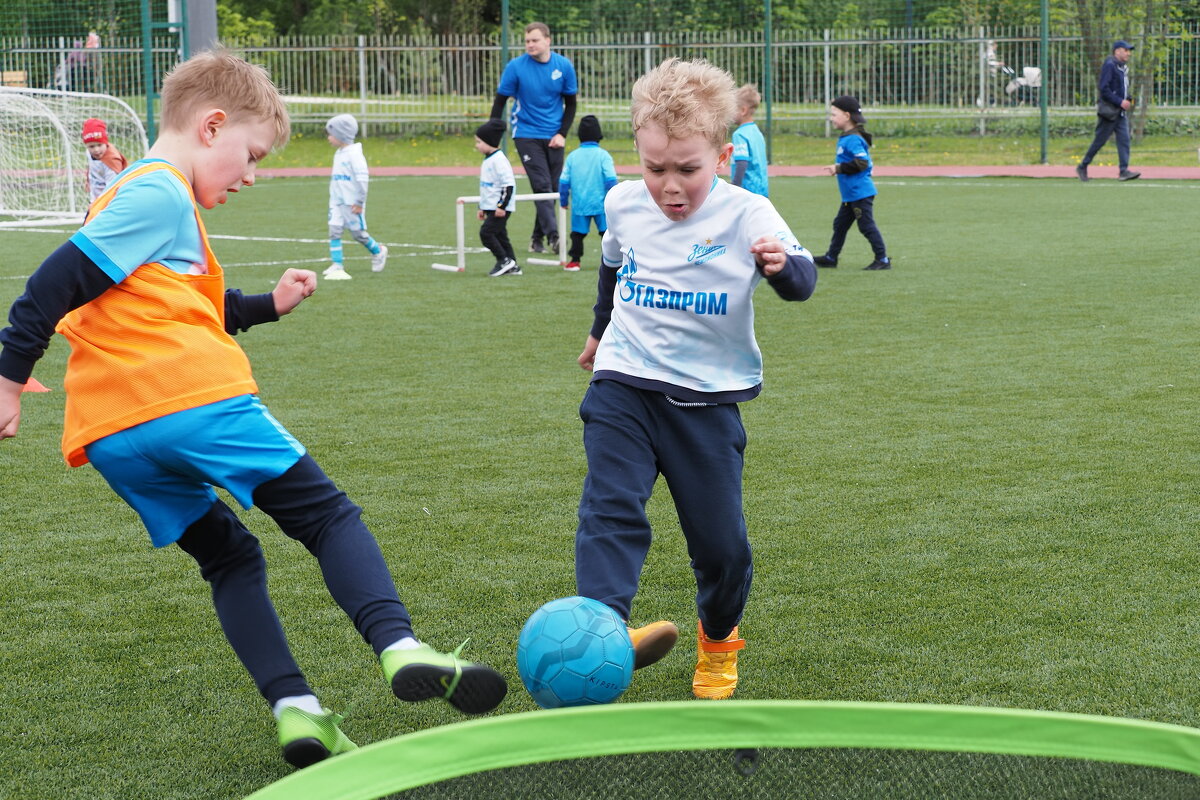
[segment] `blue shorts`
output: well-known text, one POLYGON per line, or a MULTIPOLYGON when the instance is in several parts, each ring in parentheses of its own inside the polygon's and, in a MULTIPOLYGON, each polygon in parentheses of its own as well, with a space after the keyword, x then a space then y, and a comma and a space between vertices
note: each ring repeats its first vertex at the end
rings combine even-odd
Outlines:
POLYGON ((252 494, 258 486, 283 474, 303 456, 306 449, 279 424, 255 395, 245 395, 170 414, 105 437, 85 446, 86 456, 114 490, 139 514, 156 548, 176 542, 188 526, 204 515, 217 499, 213 486, 219 486, 229 492, 244 509, 253 506, 252 494))
POLYGON ((572 233, 587 234, 589 231, 589 226, 590 222, 594 221, 598 232, 602 234, 607 231, 606 216, 604 213, 593 215, 579 215, 572 213, 571 218, 571 229, 572 233))

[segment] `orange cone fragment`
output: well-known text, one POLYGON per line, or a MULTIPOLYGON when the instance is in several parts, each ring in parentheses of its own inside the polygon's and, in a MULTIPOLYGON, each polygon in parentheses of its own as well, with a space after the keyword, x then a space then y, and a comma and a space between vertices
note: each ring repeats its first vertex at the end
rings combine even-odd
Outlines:
POLYGON ((35 378, 31 377, 24 386, 22 390, 24 392, 50 392, 51 390, 35 378))

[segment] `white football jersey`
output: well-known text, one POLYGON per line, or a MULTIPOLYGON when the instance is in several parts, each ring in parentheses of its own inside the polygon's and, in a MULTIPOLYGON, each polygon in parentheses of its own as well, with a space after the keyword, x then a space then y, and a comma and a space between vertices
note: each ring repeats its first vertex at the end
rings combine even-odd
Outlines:
POLYGON ((368 166, 363 153, 361 141, 336 149, 334 157, 330 185, 330 207, 344 206, 365 205, 368 190, 369 176, 368 166))
MULTIPOLYGON (((510 163, 504 152, 499 149, 484 157, 481 167, 479 209, 484 210, 496 210, 503 193, 504 188, 510 186, 515 187, 515 177, 510 163)), ((511 195, 504 208, 507 213, 515 210, 516 202, 511 195)))
POLYGON ((754 333, 753 292, 762 278, 749 247, 762 236, 776 237, 786 244, 788 254, 809 257, 768 199, 718 180, 699 209, 683 221, 671 221, 654 202, 643 180, 622 182, 607 194, 605 206, 609 229, 602 241, 604 267, 618 269, 611 320, 601 340, 594 362, 594 372, 611 371, 703 392, 731 392, 755 387, 762 383, 762 358, 754 333))

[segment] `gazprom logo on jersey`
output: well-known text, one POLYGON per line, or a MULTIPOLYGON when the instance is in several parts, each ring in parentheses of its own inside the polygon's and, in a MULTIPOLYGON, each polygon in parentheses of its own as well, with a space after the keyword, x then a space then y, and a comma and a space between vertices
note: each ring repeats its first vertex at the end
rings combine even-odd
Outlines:
POLYGON ((651 309, 677 310, 702 315, 728 315, 728 297, 726 292, 687 291, 658 288, 639 283, 631 279, 637 270, 635 252, 631 247, 625 255, 624 261, 618 273, 620 283, 619 296, 621 301, 639 307, 651 309))
POLYGON ((718 244, 714 245, 710 240, 704 244, 695 244, 687 260, 691 263, 700 264, 724 254, 727 250, 727 246, 718 244))

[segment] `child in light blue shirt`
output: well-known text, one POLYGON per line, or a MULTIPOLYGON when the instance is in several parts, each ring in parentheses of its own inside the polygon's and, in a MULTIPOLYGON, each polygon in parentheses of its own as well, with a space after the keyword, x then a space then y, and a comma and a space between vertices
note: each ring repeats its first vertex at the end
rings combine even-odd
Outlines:
POLYGON ((563 267, 567 271, 579 271, 584 249, 584 242, 593 221, 601 238, 608 228, 604 210, 604 200, 609 190, 617 184, 614 162, 610 154, 598 145, 603 136, 598 119, 593 115, 586 115, 581 119, 578 131, 581 145, 567 157, 559 184, 560 203, 562 207, 571 209, 571 245, 568 255, 568 263, 563 267))
POLYGON ((766 146, 762 132, 754 121, 757 108, 761 102, 761 95, 753 84, 745 84, 737 90, 738 116, 738 126, 732 134, 733 150, 731 164, 731 180, 734 185, 765 197, 769 197, 766 146))

